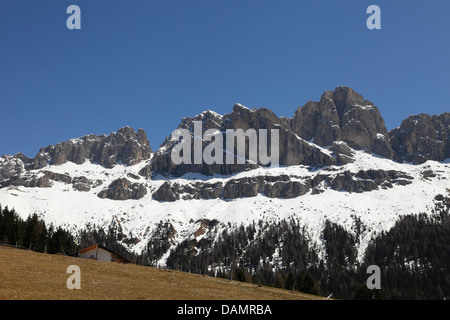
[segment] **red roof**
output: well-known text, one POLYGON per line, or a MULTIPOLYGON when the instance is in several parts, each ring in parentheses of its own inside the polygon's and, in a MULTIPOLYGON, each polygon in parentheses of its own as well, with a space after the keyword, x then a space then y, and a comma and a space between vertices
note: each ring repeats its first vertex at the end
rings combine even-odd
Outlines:
POLYGON ((96 244, 91 246, 90 246, 86 248, 80 250, 79 253, 83 253, 88 251, 92 249, 95 249, 99 247, 98 244, 96 244))

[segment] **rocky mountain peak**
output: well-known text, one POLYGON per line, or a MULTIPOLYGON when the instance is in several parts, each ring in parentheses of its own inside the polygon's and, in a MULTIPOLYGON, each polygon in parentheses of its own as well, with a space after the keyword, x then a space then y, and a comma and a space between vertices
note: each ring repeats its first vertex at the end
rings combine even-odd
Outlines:
MULTIPOLYGON (((324 166, 343 165, 354 161, 354 150, 361 150, 393 160, 420 163, 430 160, 442 161, 450 157, 450 113, 432 116, 425 114, 413 115, 404 120, 398 128, 388 132, 378 109, 373 102, 369 101, 349 87, 338 87, 333 90, 325 91, 319 101, 309 101, 303 106, 298 108, 292 118, 278 117, 272 110, 265 108, 249 108, 238 103, 234 104, 231 112, 223 115, 207 110, 195 116, 182 119, 177 129, 187 129, 194 140, 194 122, 201 122, 202 135, 207 129, 219 129, 225 136, 227 129, 256 129, 279 130, 279 164, 283 166, 301 165, 319 168, 324 166)), ((171 140, 169 136, 153 156, 146 133, 142 128, 137 131, 128 126, 106 135, 89 135, 41 148, 35 158, 30 159, 20 153, 14 156, 4 156, 0 158, 0 182, 21 184, 15 177, 31 169, 41 169, 48 165, 59 165, 69 162, 81 164, 88 160, 109 169, 118 164, 131 166, 152 158, 139 172, 142 176, 150 177, 154 174, 179 177, 187 173, 200 173, 206 175, 230 175, 266 165, 249 161, 244 164, 226 163, 226 138, 223 139, 223 163, 208 165, 195 163, 175 165, 171 160, 171 151, 178 142, 171 140)), ((211 141, 205 140, 201 142, 204 149, 211 141)))
POLYGON ((417 164, 422 163, 428 160, 433 160, 442 161, 450 157, 450 112, 431 116, 427 114, 412 115, 405 119, 398 128, 393 129, 389 134, 392 147, 400 157, 400 159, 417 164))
POLYGON ((243 112, 249 112, 257 110, 255 109, 251 110, 251 109, 239 103, 235 103, 233 107, 232 111, 236 113, 243 112))
POLYGON ((371 104, 371 102, 364 100, 363 96, 355 92, 352 88, 346 87, 338 87, 333 91, 328 91, 324 93, 325 96, 330 95, 336 106, 340 114, 344 113, 346 107, 351 106, 359 105, 363 105, 367 103, 371 104))
POLYGON ((389 144, 388 139, 388 131, 377 107, 370 101, 366 100, 352 89, 347 87, 338 87, 333 91, 326 91, 318 102, 309 101, 305 106, 298 108, 291 122, 291 127, 293 131, 306 140, 311 141, 322 146, 330 146, 335 141, 344 141, 351 147, 355 149, 362 149, 391 159, 394 157, 394 153, 389 144))
POLYGON ((150 158, 152 151, 144 129, 139 129, 137 133, 130 127, 125 127, 108 135, 89 135, 63 142, 40 149, 34 160, 33 169, 39 169, 48 164, 59 165, 69 161, 79 164, 83 163, 87 160, 97 163, 107 168, 111 168, 118 163, 129 165, 133 165, 150 158))

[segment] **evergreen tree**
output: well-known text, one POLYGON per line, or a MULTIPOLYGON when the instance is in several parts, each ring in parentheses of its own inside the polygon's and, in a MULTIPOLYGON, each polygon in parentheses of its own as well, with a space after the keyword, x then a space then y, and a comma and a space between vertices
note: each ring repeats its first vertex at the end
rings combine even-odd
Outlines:
POLYGON ((55 233, 53 226, 47 227, 44 220, 40 219, 36 213, 31 215, 25 220, 21 219, 14 209, 10 210, 8 207, 2 208, 0 205, 0 243, 14 245, 39 252, 43 252, 47 250, 48 253, 66 252, 64 253, 74 252, 76 247, 73 236, 68 232, 59 227, 55 233))

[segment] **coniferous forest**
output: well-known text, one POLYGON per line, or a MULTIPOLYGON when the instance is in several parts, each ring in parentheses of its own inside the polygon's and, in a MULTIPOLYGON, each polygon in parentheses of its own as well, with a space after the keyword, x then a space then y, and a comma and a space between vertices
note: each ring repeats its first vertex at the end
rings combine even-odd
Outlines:
POLYGON ((391 230, 378 236, 367 249, 365 257, 364 265, 378 265, 382 272, 382 288, 385 299, 450 299, 450 217, 449 212, 450 198, 445 198, 437 203, 434 212, 431 216, 423 214, 406 216, 397 222, 391 230))
POLYGON ((47 226, 45 222, 39 218, 37 214, 30 215, 26 220, 21 219, 14 209, 4 208, 0 207, 0 244, 13 246, 28 249, 39 252, 46 252, 52 254, 60 253, 68 255, 74 255, 77 251, 77 246, 73 236, 67 231, 59 227, 55 228, 53 225, 47 226))
POLYGON ((285 220, 272 224, 262 221, 256 222, 249 226, 240 226, 223 231, 220 235, 215 234, 216 225, 212 228, 210 237, 204 237, 200 241, 186 240, 170 252, 167 262, 169 268, 267 285, 343 299, 446 299, 450 298, 450 218, 449 213, 450 199, 438 195, 435 208, 431 214, 406 215, 399 219, 393 228, 380 234, 368 244, 363 261, 357 262, 356 247, 359 241, 358 236, 364 227, 355 216, 355 231, 351 234, 342 227, 329 221, 325 223, 322 236, 322 244, 325 254, 321 257, 321 253, 310 243, 304 229, 294 220, 285 220), (371 265, 377 265, 381 271, 381 289, 368 290, 366 283, 369 276, 366 269, 371 265))
POLYGON ((199 241, 193 238, 177 245, 173 242, 174 228, 168 223, 160 222, 154 236, 140 255, 126 251, 126 241, 138 241, 123 234, 120 225, 113 223, 107 231, 93 226, 81 231, 76 239, 67 231, 47 225, 35 213, 23 221, 14 210, 0 207, 0 244, 14 245, 40 252, 74 254, 78 248, 97 243, 107 247, 134 263, 158 267, 157 261, 165 254, 167 258, 167 268, 291 290, 343 299, 406 299, 410 300, 425 299, 450 299, 450 199, 438 195, 433 213, 414 215, 406 215, 399 219, 393 228, 376 236, 367 247, 363 261, 357 261, 357 248, 360 233, 364 230, 364 226, 355 215, 355 227, 352 233, 332 222, 326 220, 322 233, 321 250, 311 243, 304 228, 294 219, 279 221, 275 223, 260 220, 245 226, 224 225, 216 220, 205 223, 208 231, 199 241), (366 285, 369 265, 377 265, 381 271, 381 290, 369 290, 366 285))

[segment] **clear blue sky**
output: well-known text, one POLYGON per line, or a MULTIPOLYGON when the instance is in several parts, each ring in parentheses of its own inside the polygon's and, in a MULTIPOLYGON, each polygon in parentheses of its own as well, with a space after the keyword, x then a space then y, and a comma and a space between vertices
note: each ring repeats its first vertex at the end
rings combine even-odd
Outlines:
POLYGON ((292 117, 296 108, 311 100, 319 100, 322 93, 338 86, 349 86, 379 107, 388 129, 396 128, 407 115, 421 113, 438 114, 450 110, 450 0, 417 1, 409 0, 327 0, 188 0, 70 0, 0 0, 0 155, 21 152, 33 158, 40 147, 88 134, 107 134, 124 126, 145 129, 153 149, 157 149, 164 139, 176 128, 183 117, 195 115, 208 108, 223 114, 231 111, 234 103, 239 102, 251 108, 269 107, 279 116, 292 117), (373 3, 381 7, 382 30, 368 30, 366 8, 373 3), (81 30, 68 30, 66 9, 71 3, 81 7, 81 30))

